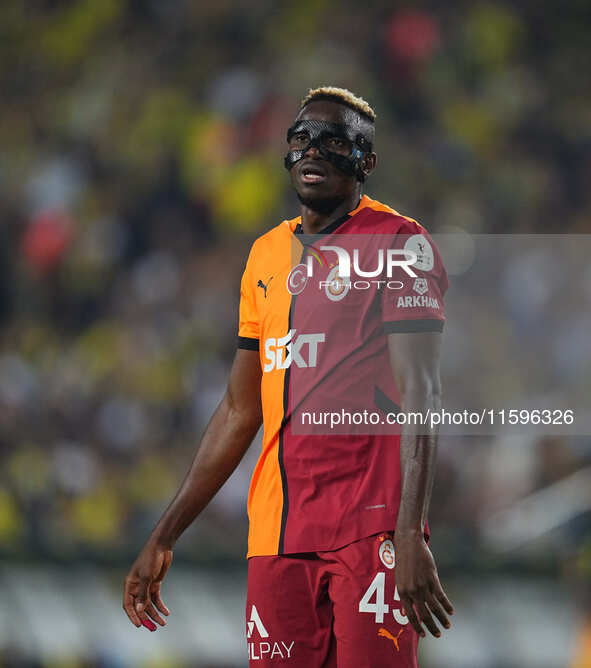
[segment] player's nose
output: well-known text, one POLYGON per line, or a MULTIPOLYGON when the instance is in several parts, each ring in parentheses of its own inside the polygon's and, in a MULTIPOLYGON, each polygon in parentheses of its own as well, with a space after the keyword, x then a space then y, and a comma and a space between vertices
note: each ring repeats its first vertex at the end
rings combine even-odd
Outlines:
POLYGON ((310 146, 304 151, 304 156, 316 157, 319 155, 319 151, 317 147, 315 146, 310 146))

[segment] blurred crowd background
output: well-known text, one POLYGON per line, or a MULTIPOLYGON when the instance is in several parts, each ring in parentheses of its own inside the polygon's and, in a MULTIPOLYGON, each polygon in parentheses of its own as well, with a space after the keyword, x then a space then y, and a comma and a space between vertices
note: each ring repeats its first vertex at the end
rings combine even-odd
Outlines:
MULTIPOLYGON (((178 545, 170 588, 180 597, 211 587, 208 606, 186 607, 185 629, 207 628, 208 653, 189 643, 175 655, 165 650, 168 630, 135 641, 117 602, 121 578, 186 471, 200 435, 224 389, 235 346, 239 282, 251 241, 260 233, 298 212, 282 162, 285 132, 308 88, 327 84, 347 87, 366 98, 377 112, 378 167, 365 192, 424 223, 433 233, 492 234, 588 234, 591 230, 591 40, 591 5, 587 2, 390 2, 231 0, 4 0, 0 5, 0 577, 0 666, 246 666, 241 610, 246 532, 245 496, 258 442, 225 488, 178 545), (97 636, 93 608, 99 603, 114 632, 97 636), (224 591, 236 609, 226 615, 215 592, 224 591)), ((424 665, 502 667, 591 666, 590 435, 488 437, 444 441, 431 513, 434 546, 442 574, 458 596, 458 634, 425 649, 424 665), (511 529, 481 530, 513 507, 532 540, 504 539, 511 529), (575 499, 553 523, 536 522, 558 498, 575 499)), ((589 404, 591 272, 575 279, 581 298, 539 291, 532 275, 515 263, 513 277, 493 299, 501 304, 492 321, 481 311, 474 323, 480 355, 498 370, 510 334, 527 349, 528 338, 544 329, 548 352, 529 360, 532 371, 551 360, 556 378, 570 389, 576 372, 578 400, 589 404), (561 315, 562 328, 549 329, 541 317, 527 319, 527 301, 510 286, 524 285, 539 309, 561 315)), ((467 338, 455 323, 444 377, 469 395, 473 357, 460 355, 467 338)), ((539 252, 526 267, 547 279, 553 269, 539 252)), ((462 285, 458 316, 471 320, 470 288, 462 285)), ((497 374, 492 393, 506 393, 512 379, 497 374)))

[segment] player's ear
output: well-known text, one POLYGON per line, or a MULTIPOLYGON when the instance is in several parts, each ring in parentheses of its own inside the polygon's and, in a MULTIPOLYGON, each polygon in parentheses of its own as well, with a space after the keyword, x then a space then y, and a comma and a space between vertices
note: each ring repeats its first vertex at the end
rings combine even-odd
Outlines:
POLYGON ((366 155, 363 159, 361 163, 361 168, 366 177, 375 169, 377 162, 377 156, 375 152, 371 152, 366 155))

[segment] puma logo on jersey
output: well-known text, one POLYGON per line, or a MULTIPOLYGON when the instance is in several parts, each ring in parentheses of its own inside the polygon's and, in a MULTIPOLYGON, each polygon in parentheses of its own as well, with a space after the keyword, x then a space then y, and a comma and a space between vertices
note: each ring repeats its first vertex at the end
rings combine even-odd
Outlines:
POLYGON ((393 636, 388 630, 384 628, 380 628, 378 632, 378 636, 384 637, 391 640, 394 644, 396 651, 400 651, 400 649, 398 640, 401 634, 403 633, 404 629, 400 629, 400 630, 396 636, 393 636))
POLYGON ((299 368, 316 367, 318 360, 318 346, 325 341, 325 333, 303 334, 295 336, 296 330, 292 328, 286 336, 278 338, 272 337, 266 339, 264 345, 266 361, 263 372, 269 372, 275 369, 288 369, 294 362, 299 368))
POLYGON ((273 278, 273 276, 271 276, 268 280, 266 284, 265 285, 261 279, 258 280, 257 287, 263 288, 264 292, 264 297, 266 300, 267 294, 267 290, 270 283, 273 278))

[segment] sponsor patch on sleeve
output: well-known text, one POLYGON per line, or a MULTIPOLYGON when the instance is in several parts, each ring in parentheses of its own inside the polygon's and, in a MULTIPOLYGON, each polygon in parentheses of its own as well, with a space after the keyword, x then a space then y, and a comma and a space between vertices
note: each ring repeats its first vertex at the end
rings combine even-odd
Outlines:
POLYGON ((429 271, 433 269, 434 263, 434 254, 432 246, 424 235, 420 234, 416 234, 409 237, 405 243, 404 250, 411 251, 417 255, 417 261, 412 267, 423 271, 429 271))

